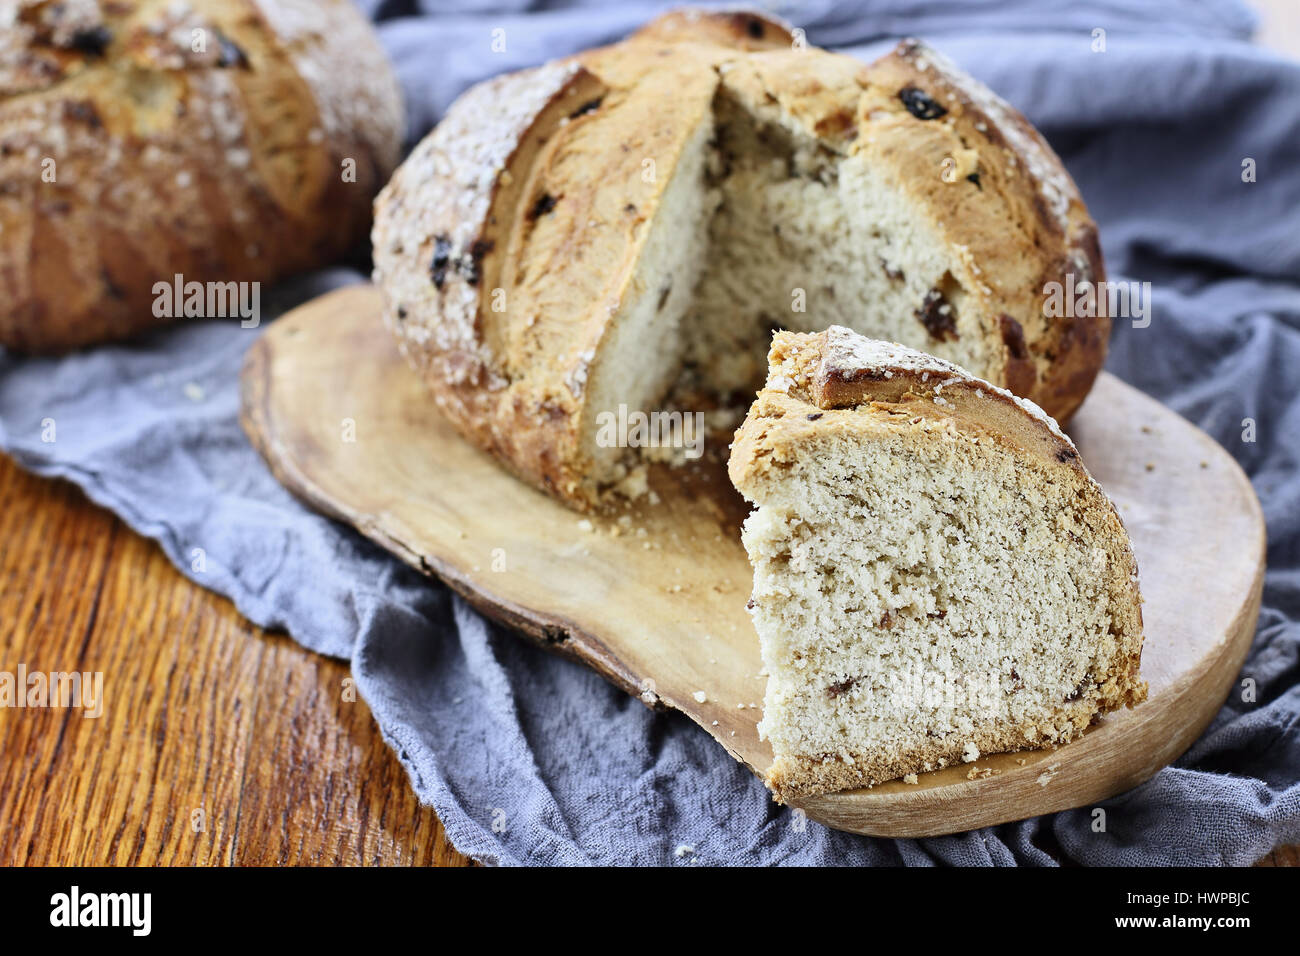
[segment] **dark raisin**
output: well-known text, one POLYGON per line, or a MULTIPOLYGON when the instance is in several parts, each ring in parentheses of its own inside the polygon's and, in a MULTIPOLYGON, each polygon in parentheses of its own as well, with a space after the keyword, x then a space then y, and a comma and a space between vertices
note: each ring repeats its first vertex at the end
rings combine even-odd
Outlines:
POLYGON ((494 241, 480 239, 471 244, 467 254, 460 259, 459 270, 470 286, 476 286, 480 280, 481 272, 481 262, 483 258, 494 246, 494 241))
POLYGON ((444 235, 438 235, 435 239, 434 253, 430 269, 431 278, 436 288, 441 289, 444 283, 449 265, 452 246, 449 238, 444 235))
POLYGON ((396 313, 397 317, 399 321, 405 320, 407 317, 407 311, 403 306, 398 306, 396 313))
POLYGON ((89 56, 102 57, 112 41, 112 34, 105 26, 97 26, 96 27, 79 30, 72 34, 67 44, 67 48, 80 52, 89 56))
POLYGON ((101 278, 104 284, 105 291, 110 298, 121 300, 125 298, 124 290, 115 282, 107 269, 101 269, 101 278))
POLYGON ((828 697, 835 698, 845 693, 853 687, 857 682, 858 678, 849 678, 831 685, 827 689, 828 697))
POLYGON ((909 86, 900 90, 898 96, 912 115, 921 120, 933 120, 946 115, 947 110, 935 100, 926 93, 918 88, 909 86))
POLYGON ((102 128, 102 120, 93 103, 89 100, 65 101, 64 108, 64 114, 69 119, 81 122, 94 129, 102 128))
POLYGON ((573 119, 592 112, 596 110, 601 104, 603 98, 599 97, 588 101, 583 104, 570 114, 570 118, 573 119))
POLYGON ((965 178, 982 191, 982 186, 979 173, 971 173, 965 178))
POLYGON ((764 30, 762 22, 756 18, 747 18, 746 28, 750 37, 756 39, 762 39, 764 35, 764 30))
POLYGON ((657 312, 662 311, 668 300, 672 289, 672 282, 670 280, 661 291, 658 301, 656 309, 657 312))
POLYGON ((752 596, 746 601, 746 609, 752 610, 757 606, 752 596))
POLYGON ((1028 359, 1028 352, 1021 324, 1014 318, 1004 313, 999 316, 1000 329, 1003 341, 1014 359, 1022 361, 1028 359))
POLYGON ((225 68, 235 67, 240 68, 248 68, 250 64, 245 52, 236 44, 224 35, 218 34, 219 53, 217 63, 218 67, 225 68))
POLYGON ((1056 456, 1057 460, 1062 463, 1067 462, 1078 457, 1077 453, 1073 448, 1065 447, 1057 451, 1056 456))
POLYGON ((931 289, 926 295, 920 308, 915 311, 916 317, 925 327, 934 340, 943 341, 950 337, 954 339, 958 338, 955 323, 955 316, 951 306, 941 292, 937 289, 931 289))
POLYGON ((528 218, 534 220, 552 211, 556 207, 557 199, 548 193, 542 193, 538 198, 531 209, 528 214, 528 218))
POLYGON ((823 412, 817 412, 806 415, 807 421, 814 421, 818 420, 823 417, 823 412))

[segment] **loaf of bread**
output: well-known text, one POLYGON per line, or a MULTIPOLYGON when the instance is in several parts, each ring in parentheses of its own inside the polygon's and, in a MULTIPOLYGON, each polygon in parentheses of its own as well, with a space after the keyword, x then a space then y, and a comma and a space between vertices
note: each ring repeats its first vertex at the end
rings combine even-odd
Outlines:
POLYGON ((766 781, 780 800, 881 782, 998 752, 1063 743, 1079 735, 1102 713, 1143 701, 1147 689, 1139 674, 1143 636, 1136 562, 1117 510, 1085 469, 1075 447, 1043 410, 940 359, 834 327, 820 334, 778 333, 771 348, 768 381, 736 436, 729 465, 732 482, 757 507, 744 526, 743 539, 755 571, 750 607, 768 677, 760 734, 771 741, 775 759, 766 781))
POLYGON ((65 349, 124 336, 184 312, 174 301, 160 304, 156 284, 262 282, 327 263, 366 236, 373 196, 397 163, 403 130, 396 80, 366 19, 346 0, 20 0, 0 5, 0 346, 37 351, 65 349))
POLYGON ((597 440, 598 420, 621 406, 646 413, 685 395, 745 396, 761 386, 772 329, 818 330, 835 323, 925 349, 961 364, 1065 417, 1083 400, 1104 357, 1109 323, 1105 316, 1049 318, 1042 307, 1046 282, 1103 278, 1096 229, 1061 162, 1021 115, 936 53, 911 40, 872 65, 797 44, 786 26, 758 15, 685 11, 662 16, 622 43, 488 82, 468 90, 401 167, 379 198, 373 237, 376 281, 384 292, 386 321, 458 430, 530 482, 582 508, 626 473, 627 451, 597 440))

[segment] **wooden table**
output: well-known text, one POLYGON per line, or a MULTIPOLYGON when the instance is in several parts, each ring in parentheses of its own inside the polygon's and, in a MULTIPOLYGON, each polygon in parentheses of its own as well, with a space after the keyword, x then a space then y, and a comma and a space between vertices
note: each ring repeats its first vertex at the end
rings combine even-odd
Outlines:
POLYGON ((157 544, 139 537, 68 484, 32 477, 0 457, 0 669, 103 671, 107 708, 97 720, 66 709, 0 710, 0 864, 413 864, 468 865, 469 861, 452 849, 433 810, 419 806, 400 765, 382 739, 364 702, 343 700, 348 665, 310 653, 282 635, 268 634, 242 620, 231 603, 191 583, 172 568, 157 544), (195 833, 195 810, 202 810, 203 829, 195 833))
MULTIPOLYGON (((154 543, 140 538, 69 485, 28 476, 0 454, 0 661, 33 669, 103 671, 110 707, 100 719, 85 719, 67 710, 0 711, 0 864, 235 864, 258 865, 331 864, 470 865, 451 847, 434 812, 419 805, 363 702, 343 700, 347 665, 319 656, 244 622, 229 602, 192 584, 175 571, 154 543), (201 812, 203 830, 195 832, 196 810, 201 812)), ((1256 0, 1264 14, 1260 42, 1300 56, 1300 19, 1293 0, 1256 0)), ((1300 847, 1282 847, 1267 856, 1260 865, 1300 865, 1300 847)))

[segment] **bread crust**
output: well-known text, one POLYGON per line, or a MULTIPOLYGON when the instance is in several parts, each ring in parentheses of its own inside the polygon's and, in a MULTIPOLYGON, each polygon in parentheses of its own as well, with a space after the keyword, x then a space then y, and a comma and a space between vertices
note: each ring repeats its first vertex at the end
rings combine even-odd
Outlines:
POLYGON ((767 775, 768 784, 781 801, 853 786, 870 786, 926 766, 957 762, 970 738, 983 753, 1063 743, 1082 734, 1098 715, 1146 700, 1147 684, 1140 677, 1143 632, 1137 562, 1118 510, 1089 474, 1073 443, 1042 408, 977 378, 954 364, 899 346, 867 339, 839 326, 816 334, 777 333, 769 357, 769 380, 736 433, 729 462, 729 478, 747 499, 759 504, 766 498, 764 486, 777 480, 805 454, 810 441, 838 433, 866 439, 884 427, 921 442, 937 440, 990 441, 1010 450, 1017 458, 1026 484, 1064 483, 1075 489, 1087 525, 1107 552, 1105 582, 1114 621, 1115 649, 1107 673, 1095 675, 1095 684, 1080 699, 1062 705, 1054 726, 1007 726, 962 740, 937 740, 931 746, 912 753, 861 754, 852 765, 834 757, 780 755, 767 775))
POLYGON ((395 77, 368 23, 348 0, 93 0, 66 2, 21 0, 0 14, 10 21, 0 24, 0 345, 24 351, 54 351, 120 338, 169 319, 155 313, 155 284, 182 275, 185 282, 263 282, 322 265, 346 251, 366 233, 372 197, 397 163, 403 130, 400 96, 395 77))
POLYGON ((1048 320, 1043 317, 1042 286, 1072 270, 1095 280, 1104 276, 1094 228, 1076 189, 1053 153, 1020 115, 915 40, 870 66, 823 50, 794 48, 789 25, 757 14, 686 10, 660 17, 621 43, 482 84, 465 93, 401 168, 376 202, 375 279, 384 294, 386 323, 461 433, 529 482, 584 510, 597 504, 580 444, 585 417, 583 386, 614 316, 631 294, 636 261, 680 150, 701 122, 707 122, 720 83, 753 107, 815 132, 827 149, 843 156, 867 150, 952 246, 963 248, 963 284, 975 291, 987 353, 1001 358, 989 375, 1064 418, 1082 402, 1105 356, 1108 319, 1048 320), (909 113, 899 91, 924 85, 945 107, 946 115, 926 122, 909 113), (980 182, 941 179, 942 159, 974 154, 980 182), (641 185, 641 164, 650 155, 659 163, 655 183, 641 185), (436 283, 430 269, 439 248, 451 265, 436 283), (570 117, 559 104, 580 104, 584 112, 570 117))
MULTIPOLYGON (((979 153, 977 199, 996 192, 1001 205, 971 201, 970 191, 957 192, 941 179, 918 176, 909 182, 931 215, 951 231, 952 241, 969 249, 970 282, 984 291, 986 313, 999 318, 995 332, 1004 363, 1000 384, 1043 407, 1056 420, 1065 423, 1083 402, 1104 362, 1111 325, 1103 301, 1095 315, 1049 317, 1043 308, 1047 285, 1073 274, 1075 285, 1105 281, 1105 270, 1097 229, 1077 188, 1051 147, 1025 117, 936 51, 911 38, 868 69, 869 81, 886 90, 912 84, 924 89, 948 108, 942 142, 927 151, 930 165, 967 147, 979 153)), ((924 161, 926 151, 917 146, 917 162, 924 161)))

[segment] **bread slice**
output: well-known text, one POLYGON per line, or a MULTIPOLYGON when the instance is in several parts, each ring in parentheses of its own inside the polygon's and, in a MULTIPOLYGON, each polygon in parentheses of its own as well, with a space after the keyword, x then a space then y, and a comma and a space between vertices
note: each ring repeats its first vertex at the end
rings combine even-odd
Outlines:
POLYGON ((592 507, 635 458, 598 437, 602 415, 660 410, 690 394, 751 396, 761 384, 772 329, 812 331, 836 324, 933 351, 1066 417, 1083 400, 1104 357, 1109 321, 1105 316, 1045 316, 1042 291, 1047 283, 1104 279, 1095 226, 1060 161, 1021 115, 935 52, 912 40, 872 65, 796 43, 787 25, 755 14, 687 11, 661 17, 622 43, 497 79, 467 91, 397 172, 377 202, 374 241, 375 280, 384 293, 386 322, 458 430, 527 480, 578 507, 592 507))
POLYGON ((1084 468, 1073 443, 1041 409, 938 358, 833 327, 819 334, 778 333, 770 350, 767 382, 736 436, 729 465, 732 482, 757 507, 744 526, 743 539, 755 571, 751 610, 769 680, 760 732, 771 742, 775 758, 766 781, 780 800, 887 781, 991 753, 1063 743, 1081 734, 1103 713, 1144 700, 1147 687, 1138 674, 1143 638, 1136 561, 1117 510, 1084 468))

